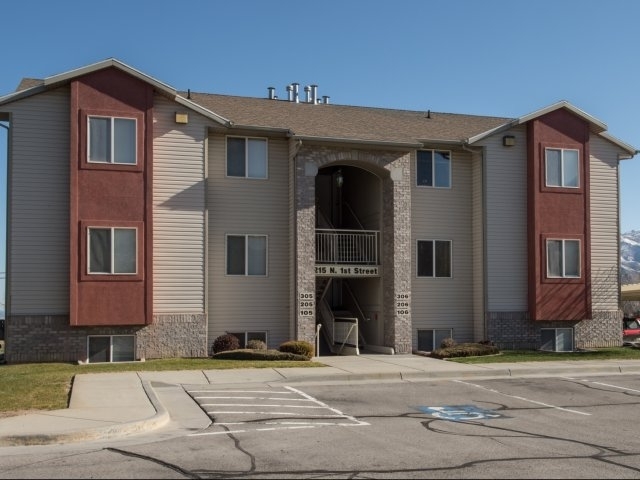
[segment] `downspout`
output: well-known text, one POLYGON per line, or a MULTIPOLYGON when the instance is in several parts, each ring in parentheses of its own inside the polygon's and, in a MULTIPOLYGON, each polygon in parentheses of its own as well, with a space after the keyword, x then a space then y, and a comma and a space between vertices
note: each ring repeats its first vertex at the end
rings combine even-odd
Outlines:
POLYGON ((482 340, 489 340, 488 336, 487 313, 488 300, 487 281, 487 251, 486 206, 486 147, 473 147, 469 146, 468 142, 464 141, 461 145, 463 150, 470 152, 472 155, 479 154, 481 163, 481 199, 482 203, 481 208, 481 222, 482 230, 481 234, 482 242, 482 329, 483 336, 482 340))

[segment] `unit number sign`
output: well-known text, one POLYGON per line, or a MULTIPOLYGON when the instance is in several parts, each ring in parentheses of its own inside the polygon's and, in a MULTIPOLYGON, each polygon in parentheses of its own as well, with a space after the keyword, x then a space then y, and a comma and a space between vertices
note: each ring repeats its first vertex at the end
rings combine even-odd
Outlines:
POLYGON ((299 317, 313 317, 315 314, 315 294, 307 292, 301 292, 299 295, 299 300, 298 304, 299 308, 299 317))
POLYGON ((396 294, 395 303, 396 312, 396 316, 406 316, 410 314, 410 297, 409 293, 400 293, 396 294))

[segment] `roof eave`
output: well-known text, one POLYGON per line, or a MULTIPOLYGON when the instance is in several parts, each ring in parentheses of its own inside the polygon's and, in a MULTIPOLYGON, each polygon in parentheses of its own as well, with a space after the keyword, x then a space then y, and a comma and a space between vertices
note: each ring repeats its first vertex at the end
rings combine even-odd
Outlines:
POLYGON ((151 85, 160 92, 173 97, 177 96, 177 90, 170 86, 140 71, 113 58, 111 58, 83 67, 49 77, 44 79, 44 86, 50 88, 58 84, 66 83, 74 78, 107 68, 114 67, 119 69, 151 85))
POLYGON ((620 140, 607 132, 602 132, 598 134, 603 138, 614 144, 626 152, 629 156, 622 156, 618 159, 622 160, 631 159, 640 152, 639 150, 627 143, 620 140))
POLYGON ((225 118, 206 108, 205 108, 189 99, 187 99, 179 95, 174 95, 173 100, 182 105, 224 126, 229 127, 233 126, 233 123, 229 120, 225 118))

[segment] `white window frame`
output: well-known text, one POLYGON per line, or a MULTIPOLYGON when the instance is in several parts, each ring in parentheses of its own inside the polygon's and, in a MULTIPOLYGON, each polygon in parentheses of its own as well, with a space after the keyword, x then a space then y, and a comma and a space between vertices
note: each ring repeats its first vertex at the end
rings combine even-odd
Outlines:
POLYGON ((550 147, 545 149, 545 186, 551 188, 563 188, 580 189, 580 150, 567 148, 554 148, 550 147), (548 151, 556 151, 560 152, 560 174, 561 176, 559 185, 554 185, 549 183, 548 151), (565 184, 566 169, 565 168, 565 152, 569 151, 576 152, 577 156, 576 172, 577 185, 569 185, 565 184))
POLYGON ((261 340, 268 346, 268 338, 267 331, 255 331, 239 331, 235 332, 231 331, 228 331, 225 333, 233 335, 237 337, 240 343, 240 348, 245 348, 249 340, 256 339, 255 336, 260 336, 264 338, 258 338, 261 340), (248 338, 251 334, 252 338, 248 338))
POLYGON ((101 115, 87 115, 87 163, 103 164, 126 165, 132 166, 137 165, 138 155, 137 156, 138 128, 138 122, 137 118, 133 117, 107 116, 101 115), (110 119, 110 159, 106 161, 98 160, 92 160, 90 155, 91 151, 91 119, 95 118, 110 119), (116 143, 115 132, 115 119, 134 121, 134 143, 133 147, 134 159, 134 163, 126 162, 117 162, 114 157, 116 149, 115 148, 116 143))
POLYGON ((542 342, 542 331, 554 331, 554 346, 553 350, 545 349, 542 343, 540 350, 546 351, 561 352, 567 352, 574 351, 575 347, 575 330, 571 327, 556 327, 554 328, 540 328, 541 336, 541 344, 542 342), (558 341, 559 337, 558 335, 558 331, 569 331, 571 340, 571 347, 569 350, 563 349, 558 349, 559 345, 558 341))
POLYGON ((416 186, 426 188, 451 189, 452 185, 452 152, 449 150, 425 149, 420 149, 416 151, 416 186), (431 160, 431 174, 432 184, 430 185, 420 184, 418 174, 419 152, 431 152, 432 157, 431 160), (448 174, 447 185, 436 185, 436 176, 437 170, 435 153, 446 154, 448 157, 448 174))
POLYGON ((582 247, 580 239, 552 238, 547 238, 545 242, 546 256, 546 274, 547 278, 563 278, 574 279, 581 278, 582 271, 582 247), (566 242, 576 242, 578 245, 578 275, 570 275, 566 273, 566 242), (550 274, 550 255, 549 250, 550 242, 561 242, 562 267, 562 271, 560 276, 550 274))
POLYGON ((87 363, 91 363, 90 358, 90 340, 93 338, 109 338, 109 360, 106 362, 92 362, 95 363, 119 363, 136 361, 136 336, 129 334, 122 334, 118 335, 87 335, 87 363), (114 358, 113 351, 114 341, 112 340, 116 337, 133 337, 133 358, 130 360, 113 361, 113 356, 114 358))
MULTIPOLYGON (((420 332, 431 332, 433 349, 440 348, 440 345, 436 343, 437 336, 437 332, 448 332, 448 335, 441 338, 453 338, 453 328, 417 328, 417 334, 416 339, 418 343, 419 341, 420 332)), ((419 342, 417 347, 420 348, 419 342)))
POLYGON ((416 242, 416 277, 421 278, 453 278, 453 244, 452 240, 442 239, 418 239, 416 242), (432 275, 420 275, 420 251, 419 246, 420 242, 430 242, 433 244, 432 253, 433 270, 432 275), (449 275, 445 276, 437 275, 437 271, 436 267, 437 263, 437 254, 436 243, 439 242, 445 242, 449 244, 449 275))
POLYGON ((235 277, 264 277, 268 276, 269 254, 269 240, 268 235, 264 234, 225 234, 225 275, 235 277), (249 274, 249 243, 248 239, 251 237, 260 237, 265 239, 265 264, 264 268, 265 272, 264 274, 249 274), (229 237, 244 237, 245 241, 244 242, 244 274, 229 273, 228 265, 229 255, 229 246, 228 241, 229 237))
POLYGON ((104 226, 88 226, 86 231, 87 239, 86 247, 87 275, 123 275, 134 276, 138 274, 138 229, 134 227, 104 226), (135 248, 135 272, 115 272, 115 256, 116 258, 114 235, 115 230, 134 230, 135 248), (111 259, 110 272, 91 272, 91 230, 110 230, 111 242, 111 259))
POLYGON ((269 151, 268 138, 262 137, 227 136, 225 142, 225 176, 229 178, 243 178, 255 180, 264 180, 268 179, 269 165, 268 159, 269 155, 269 151), (228 143, 229 139, 244 139, 245 143, 244 175, 230 175, 229 172, 228 143), (252 140, 256 140, 263 141, 265 145, 264 170, 264 176, 251 176, 249 170, 249 142, 252 140))

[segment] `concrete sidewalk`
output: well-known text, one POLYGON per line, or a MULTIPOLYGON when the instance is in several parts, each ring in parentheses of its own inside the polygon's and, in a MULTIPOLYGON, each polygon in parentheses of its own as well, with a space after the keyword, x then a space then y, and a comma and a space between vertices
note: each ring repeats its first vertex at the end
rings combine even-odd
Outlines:
POLYGON ((268 384, 326 384, 339 382, 382 381, 414 382, 440 379, 514 377, 534 376, 541 377, 570 375, 625 374, 640 374, 640 360, 525 362, 521 363, 463 364, 414 355, 362 355, 321 357, 313 360, 326 366, 314 368, 281 368, 147 372, 134 372, 76 375, 74 382, 69 407, 63 410, 47 411, 0 419, 0 446, 37 445, 67 443, 114 438, 161 429, 192 431, 207 428, 211 423, 210 419, 185 392, 181 385, 215 384, 224 385, 255 383, 268 384))

